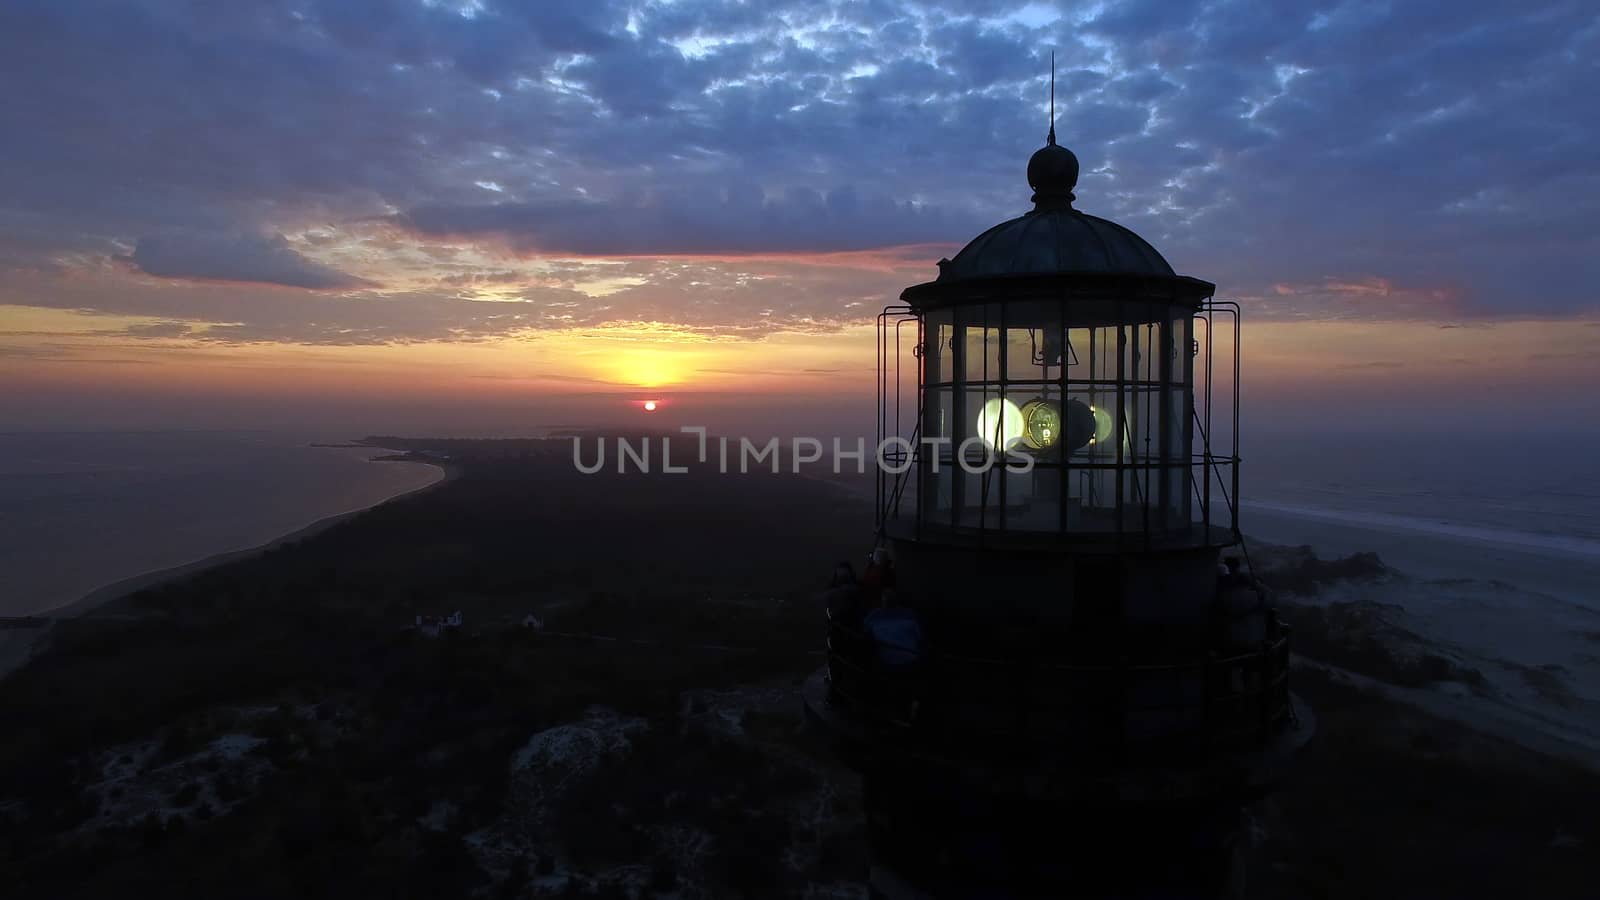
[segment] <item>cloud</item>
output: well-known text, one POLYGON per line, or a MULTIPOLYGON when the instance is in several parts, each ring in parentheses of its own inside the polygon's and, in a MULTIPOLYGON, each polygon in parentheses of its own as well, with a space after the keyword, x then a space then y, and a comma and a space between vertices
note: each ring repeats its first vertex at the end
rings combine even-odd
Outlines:
POLYGON ((71 363, 105 365, 152 365, 152 360, 96 355, 68 342, 53 342, 23 345, 0 342, 0 359, 24 359, 31 363, 71 363))
POLYGON ((1023 167, 1046 130, 1049 49, 1058 52, 1057 133, 1083 160, 1078 206, 1139 230, 1180 270, 1217 282, 1223 293, 1293 306, 1293 316, 1571 316, 1600 307, 1600 170, 1594 155, 1600 121, 1588 115, 1600 44, 1591 4, 1564 0, 1508 11, 1502 3, 1366 4, 1316 0, 1263 16, 1258 4, 1205 0, 1103 4, 957 3, 946 0, 682 0, 672 3, 367 0, 270 0, 249 4, 175 4, 146 0, 10 0, 0 13, 0 276, 29 277, 32 303, 108 310, 123 303, 117 283, 90 297, 33 275, 55 271, 64 283, 112 254, 159 278, 237 282, 140 301, 177 321, 224 322, 252 336, 467 339, 497 325, 450 290, 500 281, 510 265, 488 253, 724 257, 703 293, 660 265, 634 270, 660 280, 575 306, 522 309, 542 326, 632 314, 733 332, 779 317, 801 326, 870 315, 872 302, 894 293, 900 272, 770 270, 794 284, 740 282, 742 257, 873 251, 903 243, 963 243, 987 226, 1028 209, 1023 167), (423 282, 389 275, 434 269, 426 315, 402 305, 259 294, 250 283, 359 293, 357 272, 405 294, 423 282), (395 223, 407 239, 383 242, 364 231, 375 221, 395 223), (1338 289, 1336 285, 1396 285, 1386 296, 1338 289), (1322 286, 1320 293, 1274 294, 1277 284, 1322 286))
POLYGON ((117 257, 145 274, 170 279, 258 283, 317 290, 334 290, 370 286, 370 282, 341 272, 308 259, 293 249, 282 235, 263 237, 240 234, 195 234, 191 233, 140 238, 131 255, 117 257))
POLYGON ((124 333, 134 337, 160 339, 182 337, 191 333, 192 329, 189 323, 174 321, 163 321, 144 324, 131 325, 125 329, 124 333))
POLYGON ((755 184, 694 189, 670 188, 644 196, 614 200, 420 207, 391 220, 423 237, 489 239, 503 242, 519 252, 608 256, 649 256, 781 253, 825 253, 871 249, 932 242, 977 228, 982 219, 971 212, 959 214, 897 201, 883 194, 863 195, 848 185, 823 193, 807 188, 791 188, 779 197, 768 198, 755 184))
POLYGON ((1386 278, 1373 277, 1343 278, 1326 276, 1315 281, 1302 283, 1274 283, 1264 295, 1238 298, 1250 304, 1253 313, 1272 318, 1301 319, 1381 319, 1397 321, 1433 321, 1474 318, 1474 311, 1462 304, 1462 290, 1452 285, 1397 284, 1386 278))
POLYGON ((117 267, 86 271, 60 281, 41 274, 0 273, 0 305, 21 302, 159 321, 117 329, 131 337, 169 336, 195 342, 234 344, 280 342, 320 345, 362 345, 441 341, 469 342, 553 330, 648 322, 704 336, 754 338, 782 331, 830 332, 854 323, 893 298, 912 277, 904 270, 886 268, 876 255, 863 255, 861 268, 832 259, 819 266, 806 259, 752 258, 734 261, 687 259, 637 259, 604 265, 603 277, 628 283, 601 296, 590 296, 575 286, 583 277, 577 270, 516 286, 509 296, 478 299, 467 289, 356 289, 333 294, 244 282, 125 280, 117 267))

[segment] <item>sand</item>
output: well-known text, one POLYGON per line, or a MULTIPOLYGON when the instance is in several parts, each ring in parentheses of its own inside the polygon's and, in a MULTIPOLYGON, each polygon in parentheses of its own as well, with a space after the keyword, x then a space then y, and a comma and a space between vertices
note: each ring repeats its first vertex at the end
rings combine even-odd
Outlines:
POLYGON ((1241 517, 1242 530, 1250 537, 1277 544, 1313 546, 1323 558, 1375 551, 1390 565, 1419 578, 1495 581, 1600 609, 1600 544, 1465 527, 1435 526, 1425 530, 1397 517, 1359 516, 1327 511, 1245 501, 1241 517))
MULTIPOLYGON (((438 477, 411 490, 390 496, 374 504, 328 516, 258 546, 215 554, 183 565, 155 570, 107 584, 66 605, 38 614, 48 622, 89 614, 116 615, 105 607, 111 602, 143 589, 189 576, 213 567, 263 554, 288 543, 308 538, 366 511, 401 498, 433 489, 454 479, 460 472, 459 467, 422 460, 406 460, 406 462, 431 466, 439 471, 438 477)), ((50 630, 48 625, 35 628, 0 629, 0 678, 23 665, 50 630)))
MULTIPOLYGON (((1555 752, 1600 767, 1600 555, 1582 541, 1545 540, 1478 529, 1422 528, 1410 521, 1247 503, 1242 523, 1259 555, 1271 554, 1271 545, 1310 545, 1323 559, 1376 551, 1394 574, 1377 582, 1326 586, 1311 602, 1366 602, 1384 605, 1384 620, 1418 636, 1422 650, 1442 654, 1483 674, 1487 687, 1474 692, 1455 682, 1424 689, 1393 688, 1351 675, 1351 681, 1476 728, 1507 737, 1541 752, 1555 752)), ((330 516, 257 547, 219 554, 184 565, 150 572, 103 587, 48 615, 117 614, 104 604, 140 589, 309 537, 362 511, 356 510, 330 516)), ((0 630, 0 675, 23 663, 48 628, 0 630)), ((456 476, 455 469, 441 467, 441 478, 420 489, 427 490, 456 476)))
MULTIPOLYGON (((1387 695, 1483 731, 1499 734, 1541 752, 1555 751, 1600 769, 1600 560, 1581 542, 1553 541, 1467 529, 1460 533, 1425 531, 1415 527, 1256 507, 1246 505, 1244 523, 1253 543, 1269 554, 1268 545, 1310 545, 1322 559, 1374 551, 1395 573, 1375 583, 1344 583, 1326 586, 1311 602, 1360 602, 1384 604, 1383 621, 1419 636, 1417 649, 1442 655, 1483 674, 1487 687, 1474 691, 1452 682, 1425 689, 1385 688, 1387 695)), ((1355 679, 1370 689, 1370 680, 1355 679)))

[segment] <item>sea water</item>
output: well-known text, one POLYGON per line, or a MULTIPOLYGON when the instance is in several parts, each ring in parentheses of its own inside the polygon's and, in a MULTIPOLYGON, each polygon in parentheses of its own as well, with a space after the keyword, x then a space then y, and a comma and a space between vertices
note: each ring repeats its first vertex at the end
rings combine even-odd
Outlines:
MULTIPOLYGON (((311 447, 315 441, 338 443, 346 436, 257 432, 0 433, 0 616, 47 611, 118 580, 261 544, 328 516, 365 507, 430 483, 441 475, 433 466, 369 462, 379 449, 311 447)), ((1470 434, 1247 434, 1241 444, 1242 524, 1246 535, 1272 543, 1309 544, 1326 556, 1374 550, 1391 565, 1418 575, 1496 580, 1586 598, 1600 586, 1600 471, 1592 438, 1512 435, 1490 439, 1470 434)))
POLYGON ((1241 523, 1245 534, 1274 543, 1311 545, 1324 556, 1373 551, 1391 565, 1418 576, 1495 581, 1544 591, 1600 609, 1600 465, 1590 436, 1506 434, 1490 438, 1471 433, 1398 435, 1264 435, 1241 446, 1241 523))
POLYGON ((255 547, 332 515, 358 510, 431 483, 443 475, 436 467, 410 463, 369 461, 382 449, 313 447, 313 441, 339 442, 349 436, 242 432, 0 433, 0 616, 35 614, 68 604, 105 585, 156 570, 188 564, 215 554, 255 547))

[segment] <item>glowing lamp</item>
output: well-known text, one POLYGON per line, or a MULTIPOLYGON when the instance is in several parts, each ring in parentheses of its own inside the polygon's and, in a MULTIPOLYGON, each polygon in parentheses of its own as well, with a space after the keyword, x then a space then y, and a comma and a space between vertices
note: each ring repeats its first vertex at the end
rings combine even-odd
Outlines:
POLYGON ((1061 434, 1061 413, 1052 402, 1041 398, 1029 402, 1022 407, 1020 412, 1024 423, 1022 438, 1025 445, 1030 449, 1038 450, 1054 446, 1061 434))
MULTIPOLYGON (((1107 413, 1076 399, 1068 400, 1063 410, 1050 400, 1038 398, 1023 405, 1018 412, 1021 421, 1020 442, 1028 450, 1044 450, 1054 446, 1065 437, 1067 452, 1075 452, 1110 437, 1111 419, 1107 413)), ((985 426, 994 427, 993 420, 987 417, 991 406, 986 405, 984 414, 980 415, 980 434, 989 442, 987 434, 981 430, 985 426)), ((1008 450, 1017 442, 1005 444, 1008 450)), ((1002 423, 1001 427, 1004 431, 1008 426, 1002 423)))
POLYGON ((1018 406, 1008 399, 994 398, 986 402, 980 411, 975 424, 976 433, 990 449, 1010 450, 1024 439, 1024 417, 1018 406))
POLYGON ((1091 405, 1086 407, 1093 418, 1093 435, 1087 443, 1100 446, 1110 439, 1113 428, 1113 420, 1109 412, 1099 407, 1091 405))

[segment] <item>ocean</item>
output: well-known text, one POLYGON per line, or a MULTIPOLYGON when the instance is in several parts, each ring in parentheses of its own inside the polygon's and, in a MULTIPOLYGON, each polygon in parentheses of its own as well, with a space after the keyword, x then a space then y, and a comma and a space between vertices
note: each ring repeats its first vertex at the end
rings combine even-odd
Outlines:
POLYGON ((1299 508, 1408 519, 1434 529, 1495 532, 1521 540, 1574 550, 1600 550, 1600 468, 1592 440, 1566 436, 1484 438, 1424 435, 1391 437, 1369 435, 1344 439, 1306 436, 1268 437, 1244 448, 1247 499, 1299 508))
POLYGON ((330 516, 361 509, 437 481, 443 473, 435 467, 410 463, 368 461, 382 449, 311 447, 313 441, 340 443, 351 436, 252 432, 54 432, 0 434, 0 617, 41 613, 69 604, 106 585, 149 572, 184 565, 217 554, 256 547, 330 516))
MULTIPOLYGON (((312 447, 311 442, 340 443, 346 435, 209 432, 0 433, 0 616, 35 613, 66 605, 111 582, 262 544, 331 515, 360 509, 434 482, 441 474, 433 466, 370 462, 377 449, 312 447)), ((1600 607, 1600 475, 1584 440, 1565 438, 1462 439, 1452 435, 1248 435, 1242 450, 1242 528, 1258 542, 1312 546, 1325 557, 1372 550, 1409 575, 1502 581, 1600 607)))
MULTIPOLYGON (((1309 546, 1324 559, 1374 551, 1391 570, 1383 579, 1329 582, 1299 602, 1367 604, 1428 649, 1482 674, 1490 690, 1459 715, 1479 723, 1511 722, 1513 735, 1537 728, 1568 744, 1600 751, 1600 605, 1600 474, 1581 439, 1458 441, 1453 436, 1292 436, 1252 438, 1243 449, 1241 522, 1249 550, 1265 560, 1285 547, 1309 546)), ((431 465, 368 461, 376 449, 311 447, 311 441, 338 442, 345 436, 231 432, 0 434, 0 616, 45 613, 123 579, 261 545, 332 515, 360 509, 431 483, 443 475, 431 465)), ((0 635, 0 672, 26 656, 28 635, 0 635)))
POLYGON ((1447 682, 1405 696, 1433 712, 1506 737, 1591 761, 1600 757, 1600 553, 1600 468, 1594 460, 1592 435, 1513 432, 1490 438, 1475 434, 1293 435, 1250 440, 1244 447, 1242 529, 1260 559, 1278 551, 1266 545, 1308 546, 1322 559, 1374 552, 1390 570, 1382 579, 1324 582, 1303 604, 1352 603, 1375 613, 1389 633, 1411 635, 1402 655, 1434 654, 1482 677, 1475 688, 1447 682))
POLYGON ((1376 551, 1386 563, 1416 577, 1490 580, 1544 593, 1600 610, 1600 465, 1596 465, 1590 438, 1561 435, 1496 437, 1414 434, 1401 436, 1276 436, 1257 439, 1243 447, 1241 525, 1246 535, 1272 543, 1313 546, 1323 557, 1376 551))

